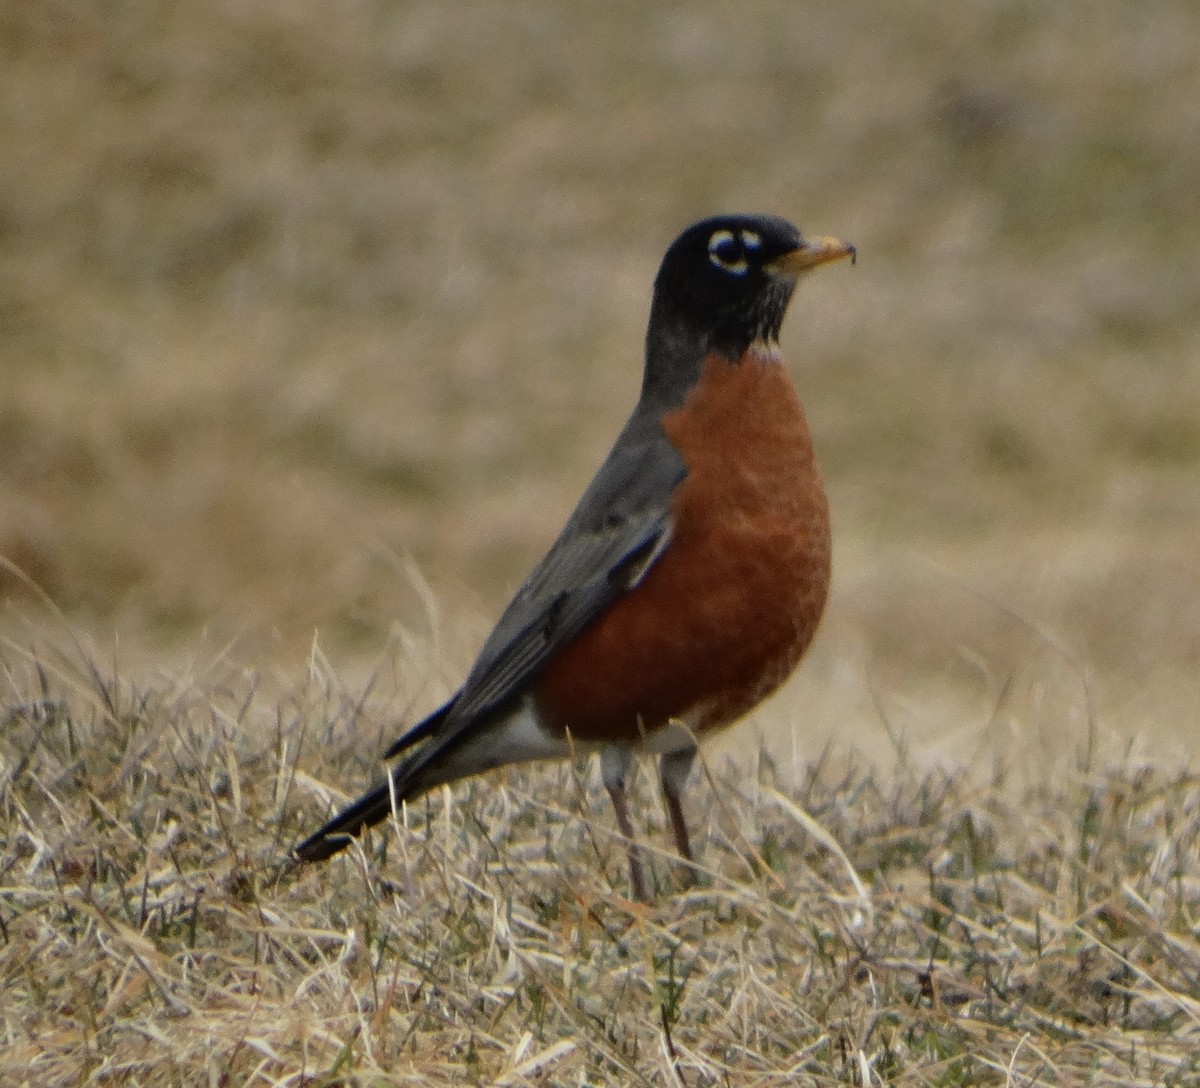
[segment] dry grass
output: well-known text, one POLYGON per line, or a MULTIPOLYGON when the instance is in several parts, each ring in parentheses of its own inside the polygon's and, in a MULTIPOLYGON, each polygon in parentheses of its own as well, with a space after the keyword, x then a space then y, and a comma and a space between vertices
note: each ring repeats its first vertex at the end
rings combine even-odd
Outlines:
MULTIPOLYGON (((1038 786, 918 770, 901 760, 883 776, 835 749, 791 781, 763 758, 754 772, 698 784, 692 810, 706 809, 701 875, 690 889, 669 853, 655 855, 658 902, 647 908, 627 901, 624 856, 598 785, 564 767, 513 771, 434 795, 410 811, 408 830, 392 828, 333 864, 296 871, 280 864, 288 846, 330 799, 325 782, 358 778, 362 738, 396 693, 349 690, 316 654, 304 681, 268 697, 266 680, 213 661, 182 682, 137 687, 75 649, 63 654, 42 643, 40 657, 4 650, 0 882, 0 1081, 7 1085, 383 1084, 940 1085, 1194 1085, 1200 1078, 1200 782, 1193 775, 1128 764, 1116 769, 1065 764, 1038 786)), ((646 790, 645 835, 658 848, 670 837, 646 790)))
MULTIPOLYGON (((1040 5, 1018 0, 657 5, 344 0, 334 3, 0 3, 0 1031, 0 1083, 584 1083, 1197 1084, 1198 789, 1190 773, 1200 731, 1200 246, 1198 8, 1188 0, 1040 5), (508 773, 434 797, 363 854, 302 874, 276 868, 285 847, 334 800, 374 775, 381 739, 452 686, 502 600, 549 540, 627 412, 637 384, 649 280, 673 232, 702 213, 733 208, 772 210, 857 242, 861 261, 806 282, 783 337, 815 429, 835 511, 837 581, 828 621, 796 685, 759 717, 761 765, 716 775, 703 880, 688 892, 665 855, 654 909, 627 904, 620 850, 594 786, 563 769, 508 773), (797 803, 821 824, 868 890, 859 903, 848 870, 791 809, 797 803)), ((647 796, 650 840, 665 840, 647 796)))
POLYGON ((863 259, 806 283, 784 337, 815 428, 837 515, 841 607, 872 607, 857 585, 889 549, 931 555, 1042 621, 1063 625, 1086 660, 1111 630, 1085 601, 1143 615, 1147 588, 1117 576, 1153 558, 1157 587, 1183 586, 1156 617, 1153 646, 1184 677, 1196 670, 1195 615, 1179 602, 1200 594, 1198 528, 1200 257, 1186 226, 1200 219, 1200 139, 1191 108, 1200 91, 1192 50, 1200 18, 1187 0, 1105 5, 972 0, 954 6, 757 2, 746 12, 715 1, 686 6, 455 3, 349 0, 336 6, 147 0, 83 12, 70 0, 6 5, 0 17, 0 459, 0 548, 89 629, 148 647, 187 646, 198 629, 250 632, 252 653, 300 657, 315 628, 332 651, 375 653, 396 621, 418 628, 423 609, 392 556, 413 556, 451 614, 492 614, 551 537, 625 416, 636 390, 649 285, 662 250, 681 225, 713 209, 764 208, 855 240, 863 259), (1076 544, 1067 587, 1026 540, 1076 544))

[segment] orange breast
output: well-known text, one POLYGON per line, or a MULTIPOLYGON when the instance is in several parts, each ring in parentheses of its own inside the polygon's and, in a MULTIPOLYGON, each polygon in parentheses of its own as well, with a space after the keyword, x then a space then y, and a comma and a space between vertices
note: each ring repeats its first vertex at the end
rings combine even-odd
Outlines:
POLYGON ((639 584, 589 627, 546 668, 535 685, 535 696, 544 720, 582 740, 635 739, 679 718, 698 732, 731 724, 784 681, 808 647, 824 608, 830 579, 831 554, 828 509, 802 405, 777 355, 764 348, 735 365, 716 355, 705 360, 701 378, 681 408, 663 417, 663 428, 690 471, 673 498, 673 535, 666 549, 639 584))

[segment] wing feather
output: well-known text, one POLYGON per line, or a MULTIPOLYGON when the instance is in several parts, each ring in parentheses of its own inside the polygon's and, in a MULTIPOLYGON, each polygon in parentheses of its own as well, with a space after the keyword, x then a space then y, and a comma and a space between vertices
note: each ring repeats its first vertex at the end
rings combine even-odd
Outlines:
MULTIPOLYGON (((670 538, 672 497, 687 473, 683 460, 662 431, 657 414, 635 413, 552 547, 516 593, 483 646, 461 689, 428 728, 422 722, 408 736, 429 741, 403 769, 408 779, 485 719, 523 694, 538 671, 610 605, 639 582, 670 538)), ((392 751, 409 746, 401 740, 392 751)))

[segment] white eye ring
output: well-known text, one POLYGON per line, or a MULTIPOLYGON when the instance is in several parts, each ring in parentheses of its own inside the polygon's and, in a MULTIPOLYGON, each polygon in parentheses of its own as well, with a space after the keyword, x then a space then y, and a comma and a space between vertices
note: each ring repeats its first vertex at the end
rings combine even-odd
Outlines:
MULTIPOLYGON (((748 271, 749 265, 740 247, 737 259, 731 261, 724 258, 719 251, 737 238, 733 232, 725 229, 721 229, 713 232, 709 240, 707 249, 710 261, 717 267, 727 272, 742 275, 748 271)), ((745 246, 749 241, 745 234, 754 232, 744 232, 740 237, 741 245, 745 246)), ((754 234, 751 246, 757 245, 761 240, 754 234)))

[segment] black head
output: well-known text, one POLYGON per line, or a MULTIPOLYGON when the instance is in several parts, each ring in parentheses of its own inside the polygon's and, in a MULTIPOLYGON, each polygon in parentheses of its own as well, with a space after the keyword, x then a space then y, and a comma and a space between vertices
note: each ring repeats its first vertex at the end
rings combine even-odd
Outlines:
POLYGON ((706 353, 714 350, 736 360, 754 340, 776 340, 799 274, 827 261, 854 254, 854 248, 829 237, 806 241, 794 225, 779 217, 763 215, 723 215, 703 220, 687 228, 667 250, 656 279, 648 348, 653 343, 657 331, 668 335, 678 350, 681 336, 693 342, 693 349, 706 353))

